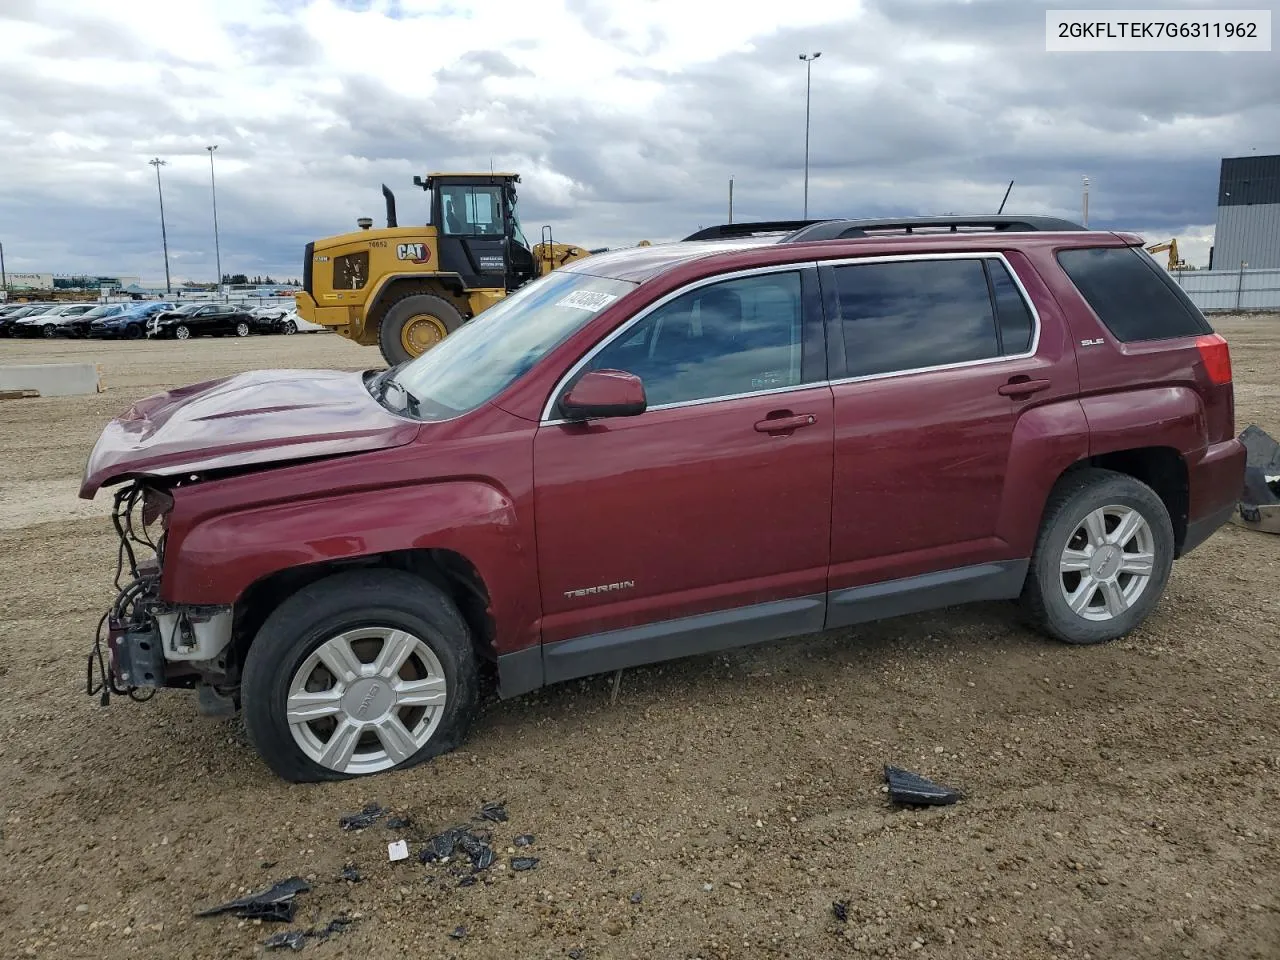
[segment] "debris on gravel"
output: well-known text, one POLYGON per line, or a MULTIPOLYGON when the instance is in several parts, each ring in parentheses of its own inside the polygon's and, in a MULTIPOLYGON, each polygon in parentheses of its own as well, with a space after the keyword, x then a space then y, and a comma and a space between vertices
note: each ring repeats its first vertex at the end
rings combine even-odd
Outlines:
POLYGON ((832 912, 836 920, 842 923, 848 922, 848 901, 835 901, 832 905, 832 912))
POLYGON ((197 917, 207 917, 229 912, 240 918, 287 922, 292 921, 296 907, 295 898, 298 893, 310 891, 312 887, 305 879, 295 876, 278 882, 268 889, 197 912, 197 917))
POLYGON ((887 765, 884 768, 884 775, 888 785, 888 790, 891 801, 905 805, 951 805, 963 798, 963 792, 940 785, 922 776, 898 767, 887 765))
POLYGON ((263 941, 262 945, 267 950, 288 949, 292 951, 301 951, 305 944, 306 935, 304 931, 298 930, 290 930, 276 934, 263 941))
POLYGON ((513 841, 513 844, 518 847, 524 847, 532 845, 535 841, 534 835, 530 834, 522 834, 515 837, 513 841))
POLYGON ((510 862, 513 870, 518 872, 532 870, 536 868, 540 862, 540 858, 526 857, 513 857, 510 862))
POLYGON ((505 801, 500 801, 486 804, 481 807, 477 818, 494 822, 506 822, 508 819, 508 814, 505 807, 505 801))
POLYGON ((342 869, 339 875, 338 879, 352 883, 360 883, 363 879, 358 869, 354 864, 348 863, 342 869))
POLYGON ((386 810, 376 803, 370 803, 363 808, 361 812, 342 816, 339 821, 341 829, 347 831, 356 831, 368 828, 387 812, 386 810))

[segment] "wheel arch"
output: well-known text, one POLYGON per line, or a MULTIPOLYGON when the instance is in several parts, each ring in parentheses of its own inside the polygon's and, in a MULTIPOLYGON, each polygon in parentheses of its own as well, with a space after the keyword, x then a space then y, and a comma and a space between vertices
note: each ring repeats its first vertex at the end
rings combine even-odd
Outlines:
POLYGON ((441 297, 453 305, 464 318, 471 316, 465 286, 460 275, 455 273, 399 273, 385 276, 370 293, 365 311, 364 327, 366 331, 377 330, 386 312, 397 302, 409 296, 423 294, 441 297))
POLYGON ((468 627, 477 659, 496 663, 496 627, 489 588, 475 564, 456 550, 442 548, 408 548, 360 555, 284 568, 262 576, 245 588, 233 605, 233 648, 240 664, 265 620, 288 598, 309 585, 336 574, 352 570, 395 570, 410 573, 436 586, 453 602, 468 627))

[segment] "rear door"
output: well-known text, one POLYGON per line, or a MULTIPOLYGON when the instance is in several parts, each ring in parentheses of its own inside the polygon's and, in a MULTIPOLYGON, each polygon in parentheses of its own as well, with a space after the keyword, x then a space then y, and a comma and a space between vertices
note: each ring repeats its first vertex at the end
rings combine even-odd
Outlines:
POLYGON ((832 396, 826 381, 822 320, 815 270, 793 266, 706 283, 669 298, 625 324, 584 360, 556 391, 560 396, 585 369, 623 369, 644 381, 650 407, 639 416, 574 424, 557 420, 553 405, 535 438, 535 503, 547 681, 821 628, 824 619, 831 508, 832 396))
MULTIPOLYGON (((822 279, 829 315, 836 419, 829 627, 911 610, 931 586, 951 591, 956 601, 1017 593, 1025 567, 999 532, 1004 498, 1017 494, 1005 485, 1015 423, 1030 407, 1077 395, 1078 381, 1071 344, 1060 329, 1045 337, 1040 318, 1007 259, 999 253, 868 258, 823 268, 822 279), (881 581, 908 581, 886 589, 881 581)), ((950 600, 936 593, 920 607, 950 600)))

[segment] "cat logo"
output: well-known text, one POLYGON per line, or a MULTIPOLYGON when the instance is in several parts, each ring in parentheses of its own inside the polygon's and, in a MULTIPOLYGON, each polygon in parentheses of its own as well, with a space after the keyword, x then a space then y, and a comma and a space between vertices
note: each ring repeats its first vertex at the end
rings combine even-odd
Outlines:
POLYGON ((406 260, 419 264, 425 263, 430 260, 430 251, 428 245, 424 243, 406 243, 397 245, 396 252, 397 259, 406 260))

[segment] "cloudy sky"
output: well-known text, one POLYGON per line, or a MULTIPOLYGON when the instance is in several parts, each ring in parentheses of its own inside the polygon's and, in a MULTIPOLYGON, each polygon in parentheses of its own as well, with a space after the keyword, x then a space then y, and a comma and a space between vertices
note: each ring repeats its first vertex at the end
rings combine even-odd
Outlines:
MULTIPOLYGON (((519 171, 526 234, 552 222, 557 238, 594 246, 674 239, 725 218, 728 178, 735 177, 735 219, 797 217, 801 215, 805 74, 798 52, 822 51, 813 71, 810 214, 840 216, 995 211, 1009 178, 1017 180, 1007 211, 1079 216, 1082 174, 1091 177, 1091 225, 1139 230, 1152 242, 1176 235, 1192 262, 1205 262, 1214 222, 1219 157, 1280 152, 1280 54, 1049 54, 1044 51, 1044 9, 1107 4, 988 0, 299 0, 0 0, 0 235, 9 271, 122 273, 163 280, 154 157, 161 156, 172 271, 176 278, 213 279, 215 272, 207 145, 215 144, 223 271, 297 276, 305 241, 351 228, 357 215, 381 216, 380 182, 397 191, 402 223, 425 220, 425 203, 410 178, 433 170, 506 168, 519 171)), ((1220 4, 1199 0, 1182 6, 1275 8, 1276 0, 1220 4)))

